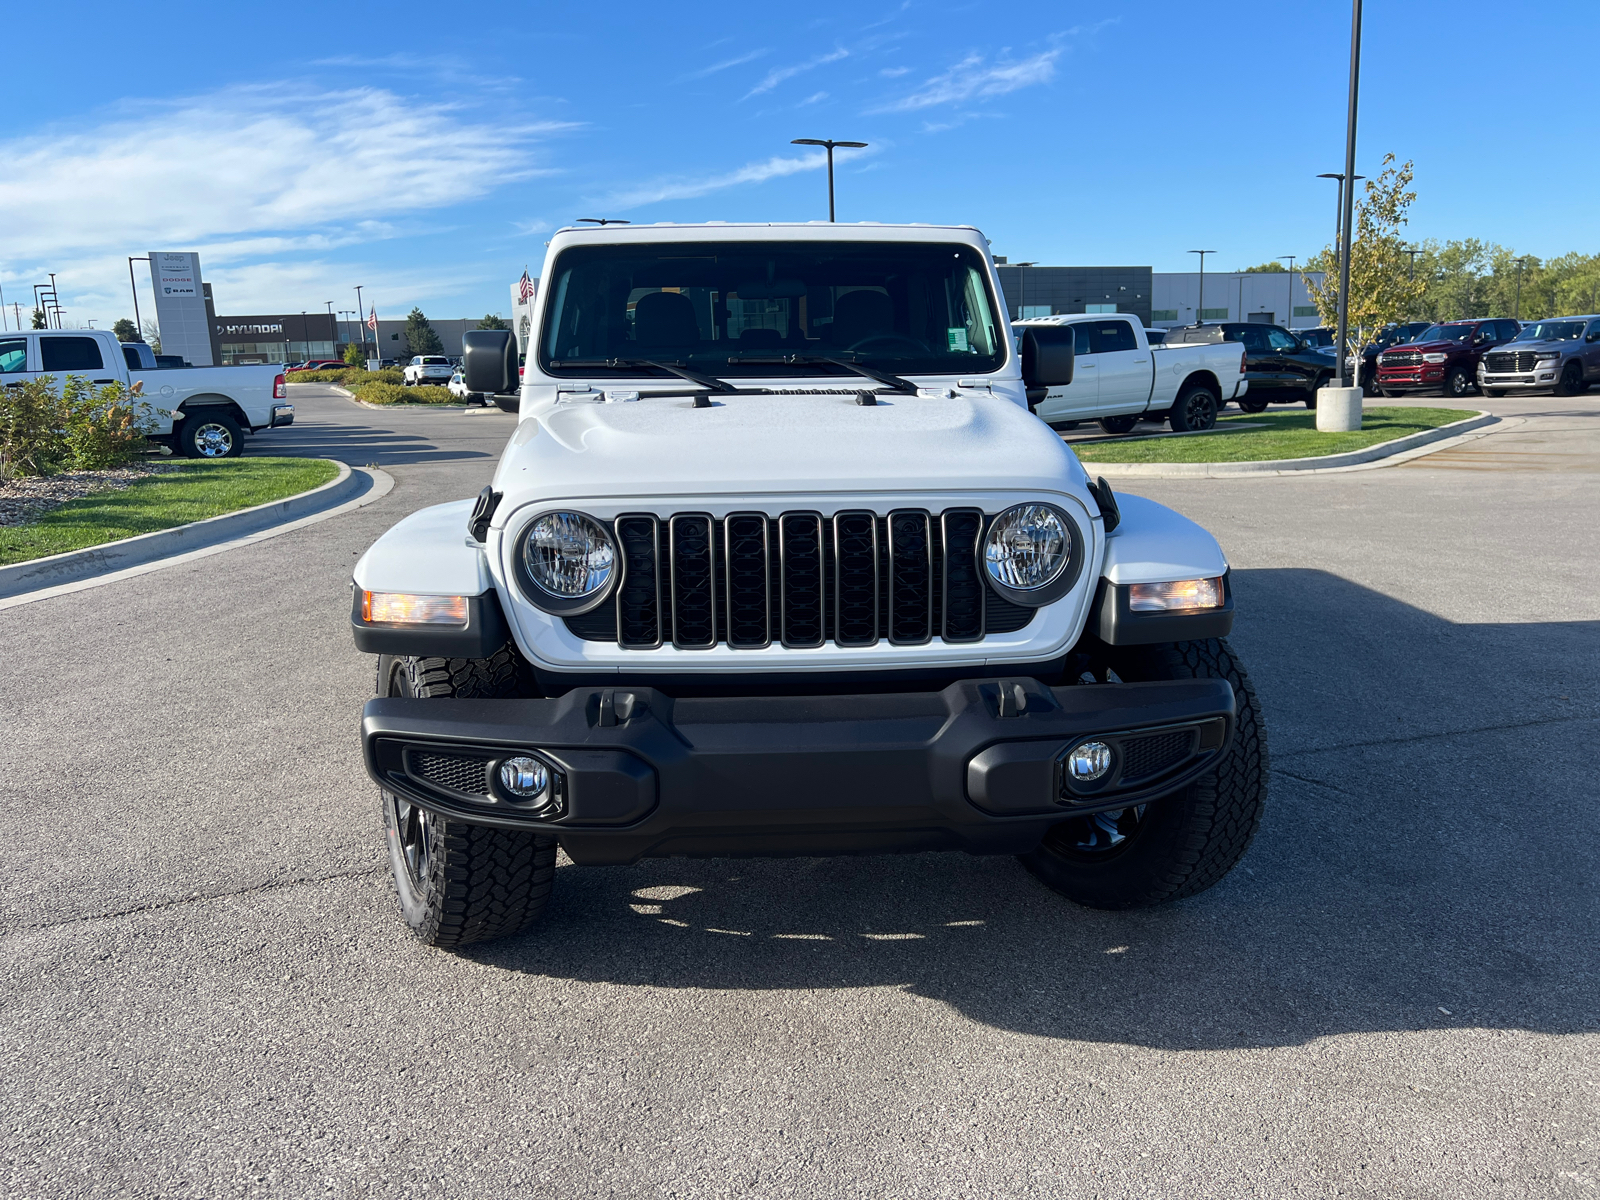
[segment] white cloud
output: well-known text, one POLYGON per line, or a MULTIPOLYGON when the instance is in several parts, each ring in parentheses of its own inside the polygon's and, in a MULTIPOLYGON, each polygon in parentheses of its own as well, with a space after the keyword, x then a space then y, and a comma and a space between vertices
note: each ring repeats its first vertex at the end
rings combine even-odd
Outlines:
POLYGON ((842 47, 832 52, 815 57, 803 63, 772 69, 762 81, 749 91, 743 99, 769 91, 788 79, 823 65, 841 60, 849 56, 849 51, 842 47))
POLYGON ((944 104, 999 96, 1049 81, 1054 75, 1056 62, 1062 51, 1058 48, 1043 52, 1026 59, 989 65, 981 55, 969 55, 944 73, 929 80, 917 90, 902 98, 869 110, 876 113, 914 111, 944 104))
POLYGON ((897 78, 909 73, 912 68, 902 66, 898 67, 884 68, 877 73, 882 77, 887 78, 897 78))
MULTIPOLYGON (((239 87, 159 105, 140 105, 96 127, 53 130, 0 144, 0 229, 5 230, 6 278, 52 270, 86 297, 116 290, 115 279, 127 280, 125 256, 156 248, 198 249, 208 278, 223 281, 222 265, 284 254, 297 256, 394 235, 389 220, 461 203, 510 181, 541 173, 533 148, 540 137, 570 125, 477 120, 459 105, 417 103, 375 87, 330 91, 286 85, 239 87)), ((237 312, 238 296, 224 302, 237 312)))
POLYGON ((819 91, 808 97, 800 102, 799 106, 806 106, 818 103, 828 98, 829 93, 825 91, 819 91))
POLYGON ((796 157, 774 157, 763 162, 749 164, 734 171, 701 179, 665 179, 611 195, 601 202, 605 207, 621 210, 657 202, 695 198, 730 187, 760 182, 826 166, 826 156, 820 152, 796 157))
POLYGON ((763 49, 757 49, 688 73, 679 77, 677 82, 683 82, 707 77, 713 74, 750 62, 767 54, 769 50, 763 49))

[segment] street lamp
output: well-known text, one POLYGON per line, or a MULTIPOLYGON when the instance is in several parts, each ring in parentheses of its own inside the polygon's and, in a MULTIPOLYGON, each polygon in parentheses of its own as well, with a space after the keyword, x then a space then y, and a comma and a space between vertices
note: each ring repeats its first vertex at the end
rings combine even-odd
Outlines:
POLYGON ((1204 257, 1208 254, 1217 252, 1213 250, 1190 250, 1189 253, 1194 253, 1200 256, 1199 287, 1199 300, 1196 310, 1196 325, 1203 324, 1204 318, 1204 257))
POLYGON ((357 295, 358 304, 357 309, 357 319, 361 322, 360 335, 360 343, 365 357, 365 347, 367 339, 365 335, 366 325, 366 314, 362 304, 361 294, 363 285, 356 285, 354 289, 357 295))
POLYGON ((1294 262, 1298 255, 1280 255, 1279 259, 1287 259, 1289 263, 1289 304, 1286 316, 1285 328, 1292 328, 1292 322, 1294 314, 1293 298, 1294 284, 1294 262))
POLYGON ((1344 175, 1349 187, 1341 180, 1340 283, 1336 346, 1336 387, 1343 389, 1347 386, 1348 355, 1348 319, 1351 225, 1353 214, 1354 182, 1359 178, 1354 171, 1356 151, 1362 0, 1353 0, 1345 164, 1344 175))
POLYGON ((821 146, 826 148, 827 154, 829 200, 829 223, 835 222, 834 183, 834 161, 833 152, 835 147, 854 148, 865 148, 869 145, 863 142, 849 141, 838 141, 822 139, 793 139, 790 144, 821 146))
MULTIPOLYGON (((1339 181, 1336 205, 1336 231, 1333 245, 1337 256, 1339 252, 1342 236, 1344 205, 1344 173, 1322 173, 1317 178, 1333 179, 1339 181)), ((1359 181, 1365 179, 1365 176, 1354 175, 1354 180, 1359 181)))

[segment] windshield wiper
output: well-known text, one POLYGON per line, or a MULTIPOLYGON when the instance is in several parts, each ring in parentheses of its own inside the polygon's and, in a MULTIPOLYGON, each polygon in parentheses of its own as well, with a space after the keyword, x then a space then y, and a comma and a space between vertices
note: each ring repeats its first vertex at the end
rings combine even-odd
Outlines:
POLYGON ((896 392, 914 395, 918 394, 918 386, 904 378, 844 359, 829 356, 804 354, 791 354, 774 356, 750 356, 742 355, 728 358, 730 363, 751 364, 809 365, 822 364, 837 366, 884 385, 896 392))
POLYGON ((697 385, 719 393, 733 393, 742 390, 727 381, 695 372, 677 364, 639 358, 611 358, 607 359, 571 359, 552 361, 551 366, 557 368, 591 366, 602 366, 617 369, 645 367, 662 370, 697 385))

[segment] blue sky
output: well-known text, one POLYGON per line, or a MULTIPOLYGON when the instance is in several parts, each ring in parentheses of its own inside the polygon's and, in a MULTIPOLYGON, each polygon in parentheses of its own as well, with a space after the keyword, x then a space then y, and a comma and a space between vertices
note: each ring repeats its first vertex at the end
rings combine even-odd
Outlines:
MULTIPOLYGON (((818 156, 788 144, 796 136, 869 141, 870 149, 839 161, 839 219, 977 224, 1012 260, 1193 269, 1189 248, 1216 248, 1207 268, 1224 270, 1322 247, 1333 234, 1333 185, 1314 176, 1342 169, 1349 2, 944 3, 928 0, 763 4, 447 5, 436 3, 208 5, 157 2, 142 8, 89 4, 11 6, 6 41, 40 51, 12 55, 0 75, 0 279, 9 303, 56 270, 69 322, 129 315, 126 255, 197 248, 222 313, 353 309, 355 283, 386 317, 418 304, 439 318, 507 310, 507 287, 526 265, 537 275, 548 231, 586 215, 649 221, 812 219, 826 217, 826 181, 818 156)), ((1600 41, 1600 3, 1546 3, 1527 27, 1504 0, 1368 0, 1358 170, 1371 175, 1387 150, 1417 162, 1412 237, 1484 237, 1539 255, 1600 250, 1592 106, 1584 55, 1600 41)))

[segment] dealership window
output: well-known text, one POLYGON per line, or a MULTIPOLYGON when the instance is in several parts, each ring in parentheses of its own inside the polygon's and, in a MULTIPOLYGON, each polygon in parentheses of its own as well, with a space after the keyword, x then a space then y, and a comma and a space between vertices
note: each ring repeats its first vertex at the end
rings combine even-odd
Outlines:
POLYGON ((1018 319, 1027 319, 1043 317, 1054 315, 1050 305, 1023 305, 1018 308, 1018 319))
POLYGON ((1179 317, 1177 309, 1152 309, 1151 317, 1152 321, 1177 321, 1179 317))
POLYGON ((1295 317, 1316 317, 1320 314, 1318 308, 1314 305, 1297 305, 1293 307, 1292 314, 1295 317))
POLYGON ((1097 304, 1085 304, 1085 313, 1113 313, 1118 311, 1116 304, 1112 303, 1101 303, 1097 304))
POLYGON ((1226 306, 1217 308, 1204 308, 1200 310, 1199 317, 1200 320, 1227 320, 1229 316, 1229 310, 1226 306))

